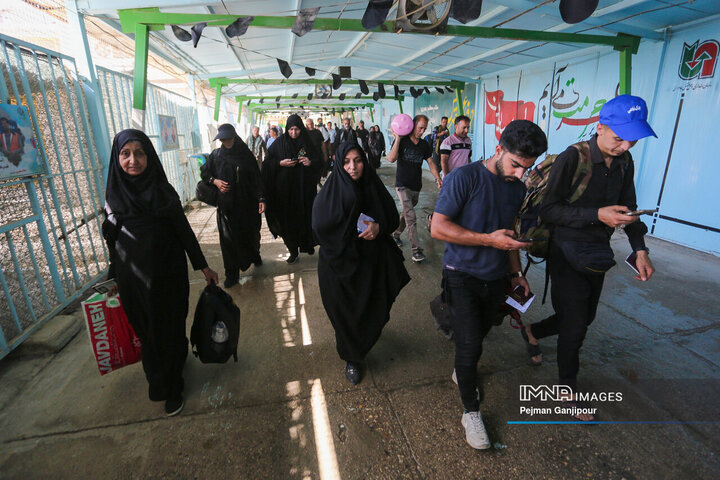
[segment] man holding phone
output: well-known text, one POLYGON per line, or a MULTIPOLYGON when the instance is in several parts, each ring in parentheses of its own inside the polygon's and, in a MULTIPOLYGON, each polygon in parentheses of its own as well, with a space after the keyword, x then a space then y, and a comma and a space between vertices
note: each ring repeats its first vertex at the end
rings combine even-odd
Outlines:
POLYGON ((526 295, 530 293, 529 284, 522 274, 518 250, 529 245, 516 239, 511 229, 527 191, 521 179, 524 174, 547 149, 547 139, 541 128, 529 120, 514 120, 504 130, 493 156, 483 162, 475 162, 451 171, 446 178, 436 204, 431 227, 432 237, 446 242, 443 264, 443 298, 449 309, 455 344, 455 371, 452 378, 457 381, 464 409, 462 420, 468 444, 475 449, 488 449, 490 444, 479 409, 480 405, 477 389, 477 365, 482 353, 482 342, 492 326, 497 312, 505 297, 508 273, 513 287, 522 286, 526 295))
MULTIPOLYGON (((632 156, 628 151, 640 139, 655 134, 647 121, 647 106, 642 98, 629 95, 621 95, 607 102, 600 112, 596 135, 588 143, 592 168, 586 190, 572 205, 567 200, 572 192, 573 177, 579 161, 578 149, 569 147, 557 157, 550 172, 546 192, 540 211, 540 218, 550 226, 551 238, 547 262, 552 287, 551 296, 555 314, 545 320, 525 327, 526 342, 535 347, 538 354, 531 358, 536 366, 541 360, 537 339, 558 334, 557 357, 560 385, 567 385, 575 392, 579 367, 579 353, 589 325, 594 320, 604 280, 604 272, 615 264, 610 246, 610 238, 616 227, 624 227, 632 250, 636 253, 637 279, 646 282, 654 272, 644 240, 647 228, 634 213, 637 209, 632 156)), ((594 420, 592 415, 580 414, 575 417, 583 421, 594 420)), ((569 398, 566 406, 578 406, 574 398, 569 398)))

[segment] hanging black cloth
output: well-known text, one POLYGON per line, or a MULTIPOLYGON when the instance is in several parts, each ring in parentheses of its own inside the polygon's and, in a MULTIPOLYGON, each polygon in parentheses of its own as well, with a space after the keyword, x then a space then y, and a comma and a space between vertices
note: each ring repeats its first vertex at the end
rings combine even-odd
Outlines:
POLYGON ((221 146, 213 151, 208 160, 201 168, 201 178, 210 184, 210 177, 227 182, 230 188, 230 192, 218 194, 217 223, 226 276, 232 279, 239 275, 239 270, 246 271, 252 263, 260 260, 260 239, 261 217, 259 210, 259 203, 262 199, 263 188, 259 168, 255 157, 242 139, 235 133, 233 146, 229 149, 221 146))
POLYGON ((403 255, 390 235, 399 226, 399 218, 394 201, 372 167, 358 144, 342 143, 339 148, 333 170, 317 197, 313 206, 313 231, 320 246, 318 269, 319 286, 324 307, 335 330, 338 354, 344 361, 356 363, 362 361, 379 337, 384 326, 388 321, 391 308, 398 294, 410 279, 403 263, 403 255), (357 223, 360 212, 370 216, 379 224, 380 230, 376 240, 358 239, 357 223), (364 165, 362 178, 354 182, 343 167, 345 155, 352 149, 358 149, 364 165))
POLYGON ((110 254, 110 275, 115 277, 123 307, 130 322, 142 343, 142 364, 149 386, 149 398, 155 401, 177 398, 183 390, 182 372, 187 352, 186 323, 189 290, 186 251, 195 270, 207 267, 207 263, 186 217, 177 193, 168 181, 159 158, 150 140, 143 132, 136 130, 124 130, 116 135, 113 143, 108 171, 105 212, 106 216, 102 229, 110 254), (139 142, 147 157, 147 167, 140 175, 132 176, 122 169, 119 162, 121 148, 131 141, 139 142))
POLYGON ((270 146, 262 168, 262 174, 265 190, 266 210, 265 214, 269 229, 275 237, 281 236, 291 253, 297 250, 311 253, 315 244, 311 229, 312 206, 317 192, 317 186, 323 165, 321 154, 314 147, 308 136, 307 131, 301 119, 296 113, 288 117, 285 128, 285 133, 270 146), (305 166, 298 162, 294 167, 285 167, 280 165, 281 160, 294 159, 305 156, 310 160, 310 166, 305 166), (302 130, 298 139, 292 139, 288 131, 294 126, 302 130))

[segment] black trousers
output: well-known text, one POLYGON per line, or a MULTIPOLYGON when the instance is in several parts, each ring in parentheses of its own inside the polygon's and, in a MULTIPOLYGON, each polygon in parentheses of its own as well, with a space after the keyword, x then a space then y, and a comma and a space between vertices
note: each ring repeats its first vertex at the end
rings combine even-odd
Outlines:
POLYGON ((539 339, 558 334, 557 345, 557 359, 559 374, 559 383, 570 386, 575 391, 579 366, 579 354, 589 326, 594 320, 604 281, 604 275, 587 275, 579 272, 570 266, 559 248, 551 243, 547 261, 551 282, 551 298, 555 314, 530 326, 533 336, 539 339))
POLYGON ((455 350, 455 369, 462 402, 465 409, 469 411, 479 411, 479 402, 476 392, 477 382, 477 365, 482 353, 482 342, 493 325, 493 321, 505 295, 505 279, 490 281, 482 280, 466 273, 443 269, 443 288, 445 301, 448 306, 454 334, 455 350))

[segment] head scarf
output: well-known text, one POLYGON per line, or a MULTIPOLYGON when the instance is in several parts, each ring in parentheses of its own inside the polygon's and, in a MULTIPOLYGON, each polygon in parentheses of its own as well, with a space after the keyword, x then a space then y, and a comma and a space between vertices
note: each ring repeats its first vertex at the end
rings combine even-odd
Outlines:
POLYGON ((313 231, 322 247, 321 255, 331 261, 347 255, 349 251, 355 249, 354 238, 358 235, 356 227, 359 214, 364 213, 375 219, 381 226, 381 231, 390 232, 397 228, 399 220, 395 204, 359 144, 346 142, 339 145, 332 173, 317 196, 313 206, 313 231), (357 149, 363 162, 363 175, 354 182, 344 168, 344 158, 351 149, 357 149))
POLYGON ((155 149, 150 140, 144 132, 132 129, 120 131, 114 138, 109 166, 106 193, 106 203, 111 213, 119 217, 142 216, 168 216, 183 210, 178 194, 168 181, 161 162, 155 149), (140 143, 147 158, 147 168, 139 175, 133 176, 123 170, 119 163, 120 151, 130 141, 136 141, 140 143))

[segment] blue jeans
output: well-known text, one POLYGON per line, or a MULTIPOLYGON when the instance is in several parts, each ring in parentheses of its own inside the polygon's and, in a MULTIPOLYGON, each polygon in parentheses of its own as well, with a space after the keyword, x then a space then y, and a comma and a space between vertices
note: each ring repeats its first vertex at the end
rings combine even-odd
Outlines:
POLYGON ((479 411, 479 401, 476 394, 477 380, 477 365, 482 353, 482 342, 492 326, 499 307, 504 299, 506 284, 505 278, 490 281, 486 281, 462 272, 444 269, 443 278, 445 301, 449 308, 450 317, 454 333, 455 351, 455 369, 462 402, 465 409, 471 411, 479 411))

